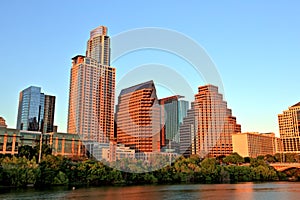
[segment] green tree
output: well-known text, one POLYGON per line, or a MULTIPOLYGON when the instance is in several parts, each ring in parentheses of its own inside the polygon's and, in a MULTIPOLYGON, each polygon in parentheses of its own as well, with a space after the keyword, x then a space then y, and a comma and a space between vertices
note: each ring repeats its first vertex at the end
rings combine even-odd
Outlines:
POLYGON ((223 157, 223 162, 230 164, 239 164, 244 162, 244 158, 242 157, 237 153, 232 153, 231 155, 227 156, 224 158, 223 157))

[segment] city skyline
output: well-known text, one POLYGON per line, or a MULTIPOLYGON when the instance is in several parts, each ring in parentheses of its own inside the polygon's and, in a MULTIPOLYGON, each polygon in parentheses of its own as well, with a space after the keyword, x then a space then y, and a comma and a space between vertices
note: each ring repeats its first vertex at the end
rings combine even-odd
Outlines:
MULTIPOLYGON (((88 31, 102 24, 109 26, 111 36, 130 29, 151 26, 176 30, 192 38, 205 48, 215 63, 223 81, 226 100, 242 125, 243 131, 274 132, 279 135, 277 114, 299 101, 300 97, 297 93, 297 76, 300 62, 298 56, 300 50, 299 39, 300 32, 297 11, 300 3, 292 1, 288 4, 284 3, 264 2, 241 3, 221 2, 216 5, 212 3, 194 2, 185 5, 177 3, 163 2, 158 9, 154 3, 147 3, 148 10, 137 2, 123 10, 113 5, 108 3, 103 15, 98 15, 93 11, 97 6, 88 12, 81 14, 67 16, 66 10, 78 11, 86 5, 78 5, 69 10, 69 4, 63 2, 59 9, 49 3, 41 3, 5 2, 3 6, 4 10, 1 23, 2 27, 8 27, 0 34, 1 50, 2 70, 5 75, 0 83, 8 87, 1 87, 1 93, 7 96, 1 99, 0 116, 4 117, 8 127, 14 127, 16 123, 18 93, 21 89, 31 85, 41 86, 45 92, 57 96, 55 122, 59 127, 60 132, 66 130, 69 78, 70 59, 84 50, 88 31), (53 8, 58 9, 57 16, 49 17, 50 12, 53 8), (176 16, 179 11, 184 11, 181 17, 176 16), (80 29, 74 30, 75 25, 82 25, 80 29), (150 9, 155 10, 155 15, 150 15, 150 9), (163 13, 169 7, 168 17, 163 13), (56 23, 59 17, 61 24, 56 23), (87 20, 83 24, 81 18, 87 20), (204 10, 214 10, 208 13, 204 10), (127 11, 133 15, 126 15, 127 11), (48 76, 41 76, 42 72, 48 76), (204 12, 195 12, 199 9, 204 12), (8 13, 13 8, 14 12, 8 13), (34 12, 28 14, 28 10, 34 12), (15 76, 12 82, 11 76, 15 76)), ((139 61, 135 60, 136 55, 130 55, 124 60, 117 61, 113 66, 120 70, 127 65, 134 66, 140 62, 145 62, 165 60, 167 64, 171 65, 180 71, 180 65, 185 66, 168 55, 151 52, 152 56, 145 58, 150 54, 146 52, 146 56, 142 57, 139 61)), ((197 90, 198 86, 206 84, 200 80, 194 83, 193 90, 197 90)))

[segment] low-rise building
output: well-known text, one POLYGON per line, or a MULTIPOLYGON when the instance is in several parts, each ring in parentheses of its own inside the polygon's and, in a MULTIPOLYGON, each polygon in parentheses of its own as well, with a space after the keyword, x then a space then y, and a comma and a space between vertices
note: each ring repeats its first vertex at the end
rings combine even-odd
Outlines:
POLYGON ((43 138, 42 140, 43 144, 47 144, 51 146, 53 155, 59 155, 71 157, 78 157, 85 156, 85 149, 78 135, 74 134, 64 133, 57 133, 55 132, 43 134, 37 131, 27 131, 7 128, 5 127, 0 127, 0 154, 17 155, 20 147, 28 145, 29 146, 34 147, 40 144, 41 140, 41 134, 43 138))
POLYGON ((0 127, 5 127, 6 128, 7 127, 5 119, 2 117, 0 117, 0 127))
POLYGON ((245 133, 238 133, 232 134, 233 153, 234 151, 243 157, 256 157, 260 155, 266 155, 268 154, 273 155, 277 152, 280 145, 280 139, 275 137, 275 133, 263 133, 251 132, 247 132, 245 133))

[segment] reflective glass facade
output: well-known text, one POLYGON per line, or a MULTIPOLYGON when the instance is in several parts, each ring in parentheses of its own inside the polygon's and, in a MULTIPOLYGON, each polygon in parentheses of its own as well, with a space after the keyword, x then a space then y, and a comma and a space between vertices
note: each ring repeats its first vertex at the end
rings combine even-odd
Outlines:
POLYGON ((47 128, 43 128, 44 124, 45 124, 53 129, 54 107, 55 101, 55 97, 50 97, 54 100, 54 104, 47 104, 45 108, 45 99, 48 99, 47 94, 45 97, 45 93, 41 93, 41 88, 39 87, 32 86, 27 88, 20 92, 19 99, 19 106, 18 111, 17 126, 16 128, 20 130, 35 131, 40 131, 47 132, 51 131, 51 128, 48 130, 47 128), (53 120, 48 121, 49 117, 47 116, 46 122, 44 118, 45 109, 47 113, 51 112, 51 119, 53 120))

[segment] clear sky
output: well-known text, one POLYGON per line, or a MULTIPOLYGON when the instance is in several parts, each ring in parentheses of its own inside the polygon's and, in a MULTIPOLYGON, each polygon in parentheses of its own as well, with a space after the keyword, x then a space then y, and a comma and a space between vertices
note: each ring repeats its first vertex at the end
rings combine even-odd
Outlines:
MULTIPOLYGON (((258 1, 201 1, 197 0, 185 1, 168 0, 134 1, 74 1, 69 0, 61 1, 20 1, 12 0, 1 2, 0 23, 0 56, 1 62, 0 95, 0 116, 5 118, 9 127, 15 128, 16 123, 19 92, 27 87, 32 85, 42 87, 42 92, 57 96, 55 122, 59 127, 59 131, 66 131, 68 103, 68 93, 71 62, 71 58, 78 54, 85 54, 86 42, 89 37, 89 31, 100 25, 108 26, 110 36, 135 28, 156 27, 171 29, 182 33, 193 39, 205 49, 215 64, 221 76, 223 82, 226 100, 237 120, 242 126, 242 131, 273 132, 278 133, 277 115, 300 100, 299 84, 300 66, 300 1, 258 1)), ((118 70, 124 65, 131 65, 139 61, 140 56, 132 54, 122 61, 113 64, 118 70)), ((161 60, 176 67, 180 67, 171 56, 152 52, 157 62, 161 60)), ((148 57, 139 63, 152 61, 148 57)), ((200 80, 193 83, 197 85, 203 84, 200 80)))

